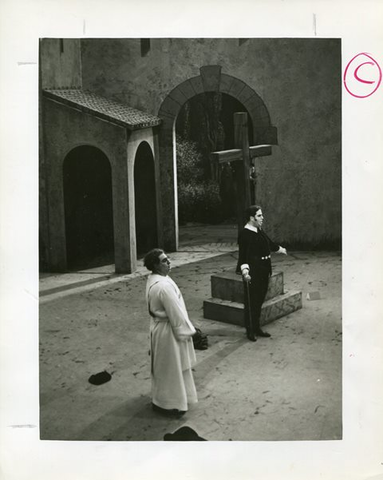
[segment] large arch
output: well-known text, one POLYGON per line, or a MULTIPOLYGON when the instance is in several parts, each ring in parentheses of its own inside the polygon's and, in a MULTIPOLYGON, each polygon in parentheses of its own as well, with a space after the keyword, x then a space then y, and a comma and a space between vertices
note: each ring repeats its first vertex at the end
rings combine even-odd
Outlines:
POLYGON ((69 269, 80 269, 94 267, 114 262, 113 200, 112 189, 112 174, 110 162, 106 155, 98 148, 88 145, 74 147, 65 157, 63 164, 63 179, 66 249, 67 265, 69 269))
POLYGON ((159 149, 161 161, 161 182, 163 211, 166 212, 163 221, 164 247, 171 252, 178 249, 177 189, 175 142, 175 121, 183 105, 194 96, 207 92, 221 92, 229 95, 241 102, 248 112, 252 120, 254 144, 266 144, 273 145, 277 144, 277 129, 271 125, 270 116, 267 108, 261 97, 250 87, 246 83, 239 79, 221 72, 222 67, 218 65, 200 67, 200 75, 187 80, 181 83, 170 92, 161 104, 158 115, 163 121, 159 136, 159 149))
POLYGON ((154 158, 152 150, 149 144, 145 140, 139 144, 135 155, 134 166, 134 184, 135 216, 137 257, 143 254, 149 250, 158 246, 157 217, 156 187, 154 158))

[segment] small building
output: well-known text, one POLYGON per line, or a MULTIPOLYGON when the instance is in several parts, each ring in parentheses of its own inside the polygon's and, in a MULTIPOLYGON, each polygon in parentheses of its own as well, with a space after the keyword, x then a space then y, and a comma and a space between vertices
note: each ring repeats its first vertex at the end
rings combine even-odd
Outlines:
POLYGON ((162 242, 161 211, 161 199, 158 191, 159 173, 157 128, 161 122, 160 118, 76 87, 72 88, 42 88, 40 108, 40 196, 40 217, 43 210, 40 226, 40 256, 43 270, 58 272, 114 263, 117 273, 130 273, 136 270, 137 256, 162 242))

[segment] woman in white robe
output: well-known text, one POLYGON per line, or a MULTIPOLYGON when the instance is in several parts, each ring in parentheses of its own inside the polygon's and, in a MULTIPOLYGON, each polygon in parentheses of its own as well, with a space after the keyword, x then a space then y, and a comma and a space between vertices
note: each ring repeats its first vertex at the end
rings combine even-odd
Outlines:
POLYGON ((168 275, 170 268, 170 261, 162 249, 153 249, 145 256, 144 265, 152 272, 147 279, 146 294, 148 309, 151 317, 150 324, 150 339, 152 398, 153 409, 164 413, 177 414, 187 412, 189 404, 198 402, 192 371, 192 367, 196 361, 192 337, 197 332, 189 319, 184 300, 178 286, 168 275))

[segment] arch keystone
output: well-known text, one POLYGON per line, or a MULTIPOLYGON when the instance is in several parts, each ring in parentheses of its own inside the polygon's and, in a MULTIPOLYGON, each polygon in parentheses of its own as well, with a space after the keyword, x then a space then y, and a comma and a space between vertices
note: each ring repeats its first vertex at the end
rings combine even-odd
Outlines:
POLYGON ((200 73, 204 90, 205 92, 210 91, 219 91, 220 84, 221 78, 221 73, 222 67, 218 65, 210 65, 208 66, 204 66, 200 68, 200 73))

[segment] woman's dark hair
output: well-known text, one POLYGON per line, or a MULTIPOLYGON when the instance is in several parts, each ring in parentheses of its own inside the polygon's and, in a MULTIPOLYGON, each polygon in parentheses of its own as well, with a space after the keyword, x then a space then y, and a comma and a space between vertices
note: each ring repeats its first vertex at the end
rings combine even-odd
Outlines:
POLYGON ((145 267, 149 270, 153 272, 155 270, 155 266, 159 263, 159 257, 164 253, 165 253, 162 249, 156 248, 151 250, 145 255, 143 262, 145 267))
POLYGON ((246 209, 246 213, 248 220, 251 216, 255 216, 257 211, 261 209, 262 207, 258 205, 251 205, 246 209))

